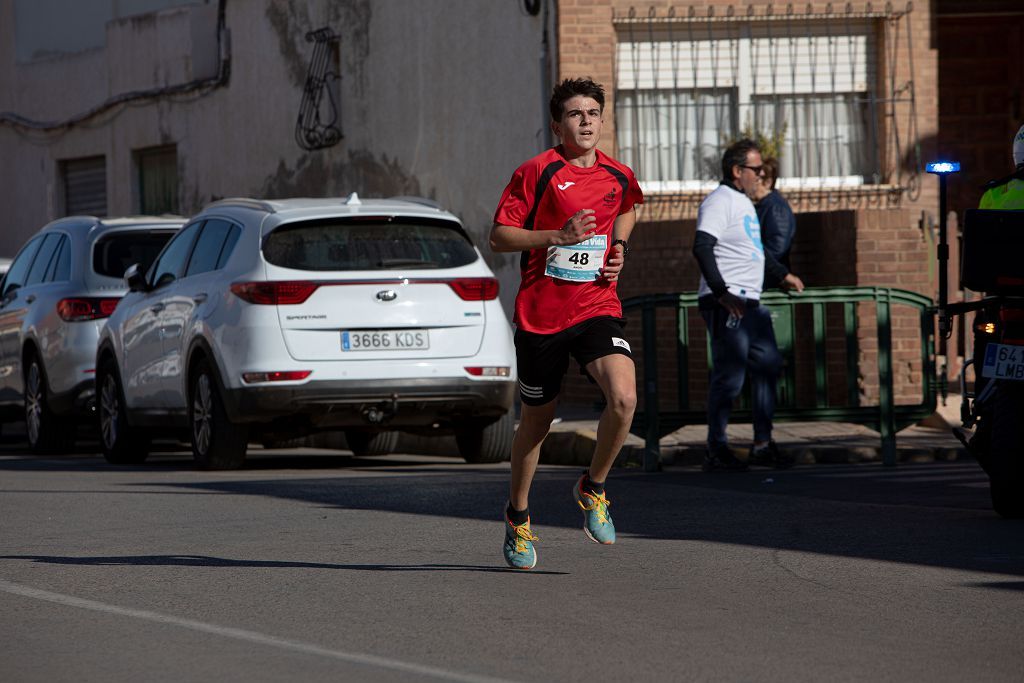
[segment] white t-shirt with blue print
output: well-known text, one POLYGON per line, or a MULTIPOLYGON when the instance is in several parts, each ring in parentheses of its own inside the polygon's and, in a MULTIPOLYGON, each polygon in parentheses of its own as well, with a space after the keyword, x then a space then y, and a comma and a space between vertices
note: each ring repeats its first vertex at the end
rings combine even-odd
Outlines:
MULTIPOLYGON (((701 204, 698 213, 697 230, 708 233, 717 239, 714 249, 715 261, 730 293, 749 299, 760 299, 764 273, 765 261, 760 226, 753 203, 744 193, 723 184, 713 191, 701 204)), ((700 281, 699 296, 711 294, 711 290, 702 274, 700 281)))

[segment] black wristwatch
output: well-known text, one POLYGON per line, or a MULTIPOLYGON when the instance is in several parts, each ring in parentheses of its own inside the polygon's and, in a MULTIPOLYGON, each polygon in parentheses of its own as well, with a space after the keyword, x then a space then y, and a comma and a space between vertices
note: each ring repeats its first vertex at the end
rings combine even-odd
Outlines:
POLYGON ((619 244, 621 244, 623 248, 623 255, 628 255, 630 250, 629 249, 627 241, 623 239, 617 239, 612 242, 612 246, 619 244))

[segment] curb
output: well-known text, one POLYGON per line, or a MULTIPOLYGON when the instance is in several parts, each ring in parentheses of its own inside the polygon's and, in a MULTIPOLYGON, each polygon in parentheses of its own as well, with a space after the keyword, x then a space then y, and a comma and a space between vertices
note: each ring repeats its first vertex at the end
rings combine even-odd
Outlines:
MULTIPOLYGON (((852 445, 808 442, 798 443, 776 442, 780 450, 793 456, 797 465, 828 464, 882 463, 881 445, 852 445)), ((596 442, 596 431, 587 427, 552 430, 543 444, 540 461, 544 464, 580 466, 589 466, 596 442)), ((944 462, 973 459, 964 448, 950 437, 950 445, 897 444, 897 462, 904 463, 944 462)), ((662 466, 700 466, 707 450, 703 445, 662 443, 660 462, 662 466)), ((642 467, 645 448, 643 440, 630 433, 614 466, 630 468, 642 467)), ((735 446, 734 451, 739 458, 745 460, 750 446, 735 446)))

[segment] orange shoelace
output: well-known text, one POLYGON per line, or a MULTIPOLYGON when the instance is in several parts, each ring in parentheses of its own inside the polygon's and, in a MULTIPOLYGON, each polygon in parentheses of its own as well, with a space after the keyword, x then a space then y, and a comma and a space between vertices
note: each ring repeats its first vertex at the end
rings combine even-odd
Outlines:
POLYGON ((611 504, 604 493, 598 494, 594 494, 580 490, 581 497, 590 501, 587 505, 581 500, 576 501, 583 511, 594 511, 598 518, 599 523, 604 524, 608 522, 608 508, 611 504))
POLYGON ((521 525, 512 525, 516 533, 515 544, 515 550, 518 554, 527 552, 527 542, 532 542, 540 539, 534 534, 530 528, 529 521, 521 525))

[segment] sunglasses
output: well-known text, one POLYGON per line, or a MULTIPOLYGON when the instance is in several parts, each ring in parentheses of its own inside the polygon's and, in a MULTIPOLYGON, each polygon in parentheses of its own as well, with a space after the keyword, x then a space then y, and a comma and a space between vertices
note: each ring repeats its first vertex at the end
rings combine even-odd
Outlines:
POLYGON ((743 168, 749 169, 755 173, 755 175, 761 175, 764 171, 764 165, 753 166, 742 164, 740 166, 743 168))

